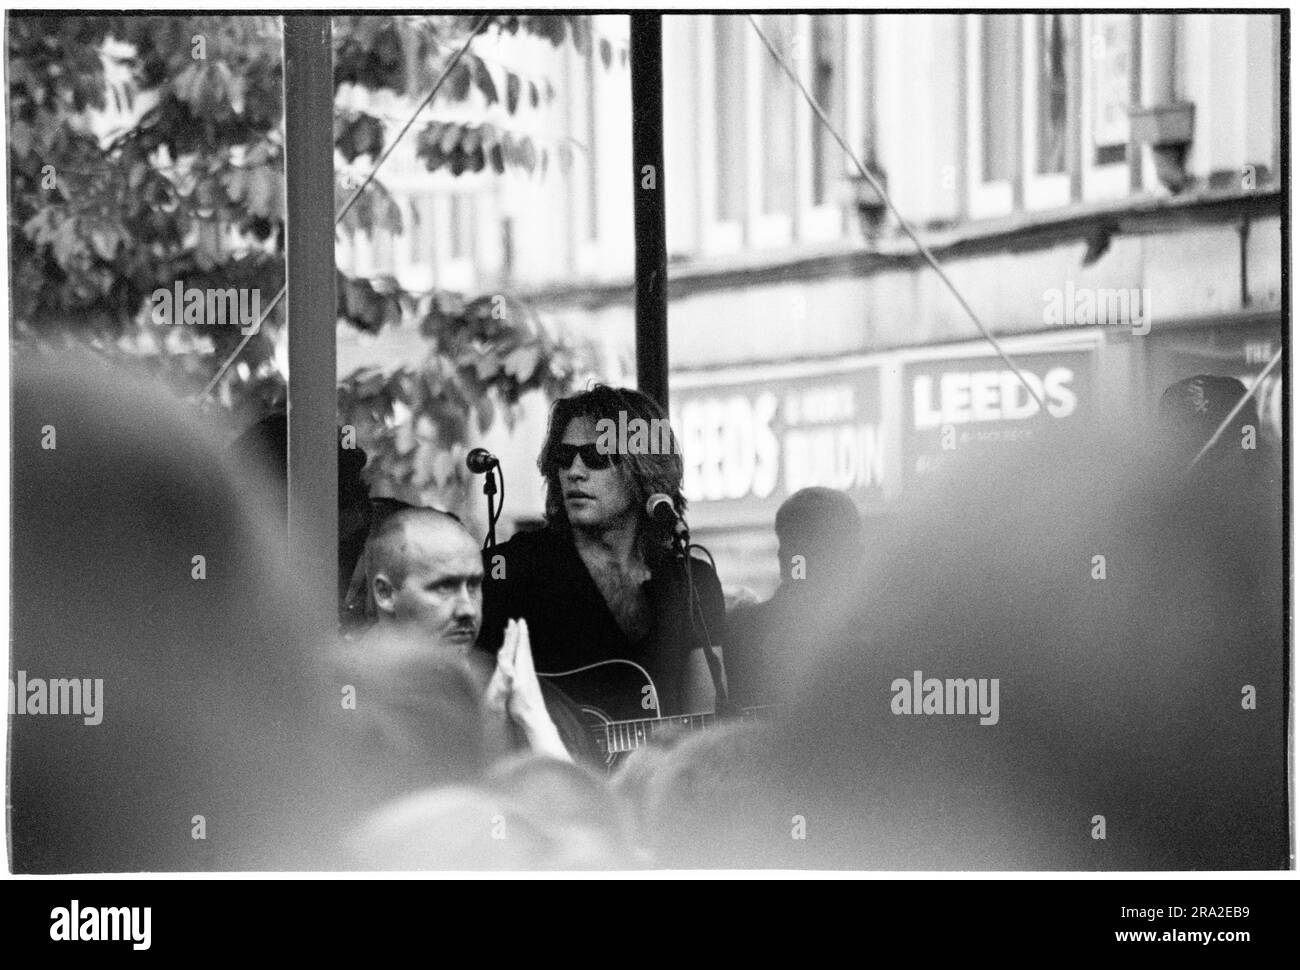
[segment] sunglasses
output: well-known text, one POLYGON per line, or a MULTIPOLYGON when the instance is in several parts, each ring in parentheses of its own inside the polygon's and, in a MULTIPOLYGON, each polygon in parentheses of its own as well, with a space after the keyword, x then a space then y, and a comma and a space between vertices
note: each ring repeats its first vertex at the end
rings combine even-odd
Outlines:
POLYGON ((552 448, 551 455, 551 461, 558 470, 567 470, 572 464, 575 456, 581 456, 584 466, 590 470, 602 470, 607 468, 612 464, 613 456, 600 451, 595 443, 589 443, 578 445, 559 443, 552 448))

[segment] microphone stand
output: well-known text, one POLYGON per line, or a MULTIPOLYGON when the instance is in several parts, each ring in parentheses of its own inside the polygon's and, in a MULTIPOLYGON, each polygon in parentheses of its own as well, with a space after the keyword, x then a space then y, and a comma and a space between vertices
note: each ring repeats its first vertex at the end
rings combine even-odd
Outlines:
POLYGON ((487 518, 488 522, 485 548, 493 548, 496 544, 496 536, 495 527, 496 523, 495 498, 498 491, 495 468, 489 468, 485 473, 483 492, 486 498, 487 508, 487 518))

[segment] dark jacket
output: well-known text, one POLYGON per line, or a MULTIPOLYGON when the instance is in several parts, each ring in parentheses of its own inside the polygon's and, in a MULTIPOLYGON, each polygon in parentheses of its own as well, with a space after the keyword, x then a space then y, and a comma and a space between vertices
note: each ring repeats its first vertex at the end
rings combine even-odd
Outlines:
POLYGON ((559 673, 610 659, 627 659, 642 665, 653 679, 662 714, 692 713, 682 709, 687 656, 709 641, 720 647, 725 623, 721 585, 712 567, 702 560, 690 558, 691 573, 700 609, 691 611, 685 572, 680 558, 653 569, 647 587, 653 618, 652 630, 646 638, 633 643, 623 633, 569 537, 555 528, 519 534, 485 552, 484 615, 479 647, 494 652, 500 647, 508 619, 526 619, 538 673, 559 673))

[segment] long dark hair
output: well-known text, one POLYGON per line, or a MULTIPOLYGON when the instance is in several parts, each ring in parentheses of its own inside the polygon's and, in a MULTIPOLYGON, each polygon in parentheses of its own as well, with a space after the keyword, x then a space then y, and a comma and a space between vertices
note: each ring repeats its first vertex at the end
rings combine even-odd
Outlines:
POLYGON ((667 428, 667 447, 649 448, 648 453, 612 453, 613 466, 627 469, 627 478, 640 512, 638 538, 643 556, 648 564, 659 561, 669 553, 667 538, 651 527, 651 521, 644 511, 646 502, 652 494, 663 493, 669 496, 680 515, 684 515, 687 504, 681 490, 684 466, 680 448, 663 408, 653 399, 638 390, 598 384, 586 391, 557 401, 552 406, 546 438, 538 458, 538 467, 545 480, 545 513, 548 524, 566 533, 569 529, 555 453, 570 423, 576 418, 588 418, 595 422, 608 419, 618 425, 621 412, 627 424, 638 418, 649 428, 667 428))

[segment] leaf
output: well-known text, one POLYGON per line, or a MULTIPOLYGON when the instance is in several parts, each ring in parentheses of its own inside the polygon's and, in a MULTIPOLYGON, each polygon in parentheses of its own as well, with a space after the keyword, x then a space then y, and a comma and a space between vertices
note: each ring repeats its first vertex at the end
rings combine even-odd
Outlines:
POLYGON ((458 470, 458 463, 454 455, 448 451, 441 451, 436 454, 431 464, 431 471, 435 484, 442 485, 453 480, 458 470))
POLYGON ((440 147, 441 135, 444 129, 443 122, 433 122, 424 128, 417 140, 416 153, 425 163, 426 167, 429 171, 437 171, 446 161, 445 156, 440 147))
POLYGON ((173 89, 178 99, 188 103, 193 103, 201 89, 206 71, 206 61, 196 61, 181 71, 173 81, 173 89))
POLYGON ((588 15, 573 15, 568 18, 575 48, 584 58, 589 54, 591 41, 590 24, 588 15))
POLYGON ((242 168, 233 168, 224 173, 221 180, 226 190, 228 198, 232 201, 239 202, 244 194, 248 178, 248 174, 242 168))
POLYGON ((419 444, 413 427, 408 421, 395 428, 394 441, 394 446, 397 453, 404 456, 410 454, 419 444))
POLYGON ((40 210, 23 225, 23 232, 38 245, 43 245, 51 242, 56 231, 54 220, 55 208, 49 207, 40 210))
POLYGON ((491 396, 481 396, 478 401, 476 409, 477 415, 477 422, 480 434, 486 434, 491 427, 495 418, 495 409, 491 396))
POLYGON ((470 67, 462 60, 453 70, 446 82, 448 95, 452 100, 463 101, 468 97, 472 79, 470 67))
POLYGON ((468 166, 468 160, 466 154, 458 145, 455 150, 448 156, 449 167, 452 175, 457 177, 463 174, 468 166))
POLYGON ((269 166, 262 166, 248 173, 249 186, 248 193, 248 209, 259 216, 268 216, 273 215, 271 204, 274 195, 275 183, 278 179, 278 173, 273 172, 269 166))
POLYGON ((529 89, 529 98, 531 107, 535 109, 539 107, 540 99, 540 93, 538 87, 533 81, 529 81, 528 87, 529 89))
POLYGON ((455 124, 448 124, 445 129, 440 140, 439 146, 443 154, 448 155, 455 149, 460 140, 463 130, 462 126, 455 124))
POLYGON ((359 116, 350 129, 350 155, 345 151, 345 156, 350 161, 357 156, 363 154, 376 155, 383 149, 383 124, 379 119, 364 113, 359 116))
POLYGON ((520 94, 521 84, 519 76, 513 73, 507 73, 506 93, 506 103, 507 109, 510 114, 515 114, 517 109, 520 94))
POLYGON ((20 157, 26 154, 32 148, 31 129, 24 121, 16 120, 9 125, 9 142, 15 156, 20 157))
POLYGON ((479 58, 474 58, 474 77, 476 85, 482 93, 488 106, 499 102, 499 96, 497 92, 495 83, 485 63, 479 58))
MULTIPOLYGON (((385 195, 383 212, 381 218, 384 229, 391 235, 398 236, 403 233, 403 217, 401 207, 393 197, 385 195)), ((372 181, 371 186, 377 185, 372 181)))
POLYGON ((116 229, 101 224, 95 226, 91 231, 90 235, 91 245, 95 252, 101 259, 108 261, 112 259, 116 252, 120 237, 116 229))
POLYGON ((610 67, 612 59, 612 48, 608 38, 601 38, 599 46, 600 57, 603 65, 607 70, 610 67))
POLYGON ((524 383, 530 379, 535 371, 540 355, 540 351, 536 343, 517 348, 507 356, 504 365, 505 372, 515 377, 519 382, 524 383))
POLYGON ((86 251, 84 242, 77 231, 76 220, 69 219, 64 221, 58 226, 53 239, 53 248, 56 260, 64 267, 68 267, 76 257, 85 255, 86 251))

